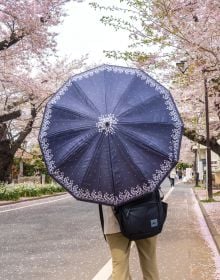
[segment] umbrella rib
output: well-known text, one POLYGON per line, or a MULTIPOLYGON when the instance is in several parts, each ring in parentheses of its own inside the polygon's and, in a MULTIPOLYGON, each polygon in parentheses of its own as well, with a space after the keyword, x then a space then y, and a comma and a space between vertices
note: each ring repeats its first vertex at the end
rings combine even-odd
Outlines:
POLYGON ((136 164, 132 158, 123 142, 117 134, 117 139, 118 139, 122 150, 127 154, 129 160, 132 164, 132 165, 137 172, 139 176, 141 175, 144 179, 145 180, 146 180, 145 176, 141 170, 136 164))
POLYGON ((68 133, 75 132, 77 132, 89 129, 95 126, 93 125, 94 126, 90 125, 92 126, 85 126, 77 127, 77 129, 75 128, 68 129, 60 131, 57 131, 53 133, 49 133, 47 134, 47 138, 49 138, 59 136, 64 135, 68 133))
POLYGON ((152 124, 156 126, 156 125, 173 126, 175 125, 173 123, 163 122, 153 122, 139 121, 135 121, 129 122, 119 121, 118 124, 123 125, 134 125, 138 124, 137 125, 141 124, 146 125, 144 124, 148 125, 152 125, 152 124))
MULTIPOLYGON (((94 133, 89 135, 86 140, 85 138, 84 141, 80 143, 81 144, 76 147, 72 148, 71 148, 65 156, 61 162, 61 164, 60 162, 57 166, 57 168, 59 168, 68 160, 73 156, 72 152, 74 151, 75 154, 76 151, 79 152, 79 150, 83 148, 87 143, 88 140, 96 135, 95 131, 96 132, 95 130, 94 133)), ((62 145, 61 147, 65 145, 67 144, 62 145)))
POLYGON ((149 103, 153 102, 155 97, 159 97, 157 95, 155 96, 156 95, 152 96, 143 102, 138 103, 138 104, 131 108, 130 108, 127 110, 121 113, 118 117, 121 117, 133 111, 134 110, 135 110, 140 107, 149 103))
POLYGON ((53 104, 52 109, 62 110, 60 111, 65 111, 74 115, 88 119, 96 120, 96 119, 88 115, 78 112, 75 111, 65 107, 58 105, 60 106, 56 105, 54 105, 53 104))
POLYGON ((118 107, 121 102, 122 98, 124 98, 127 94, 128 93, 131 86, 133 82, 136 78, 136 76, 133 76, 133 77, 129 83, 121 96, 118 101, 114 108, 114 109, 112 113, 113 115, 115 111, 118 107))
POLYGON ((108 137, 108 149, 110 162, 111 170, 111 174, 112 182, 114 193, 114 198, 116 194, 115 187, 115 183, 113 171, 112 159, 111 154, 110 139, 109 134, 108 137))
POLYGON ((93 157, 89 163, 87 167, 83 177, 81 181, 81 184, 79 184, 83 186, 83 182, 87 175, 89 170, 95 159, 97 153, 101 145, 100 144, 105 136, 103 135, 105 134, 101 134, 98 140, 97 144, 93 157))
POLYGON ((93 102, 91 100, 82 89, 78 84, 75 83, 77 82, 73 82, 73 84, 72 84, 75 88, 77 90, 78 94, 83 95, 84 97, 87 101, 89 106, 95 111, 96 111, 96 114, 97 112, 99 116, 100 114, 100 112, 93 102))
POLYGON ((133 141, 133 143, 135 139, 136 140, 135 143, 137 145, 143 147, 141 148, 145 147, 149 148, 151 150, 155 153, 166 158, 168 158, 168 155, 159 150, 159 148, 157 147, 153 147, 148 144, 144 143, 143 144, 143 139, 141 139, 138 137, 137 137, 132 133, 130 133, 126 131, 123 128, 119 131, 122 133, 130 137, 133 141))

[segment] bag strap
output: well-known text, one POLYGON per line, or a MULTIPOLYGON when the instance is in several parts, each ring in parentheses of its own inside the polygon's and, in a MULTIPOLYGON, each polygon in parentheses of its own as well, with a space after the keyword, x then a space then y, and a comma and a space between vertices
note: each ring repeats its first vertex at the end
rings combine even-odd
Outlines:
POLYGON ((102 230, 105 240, 106 240, 106 237, 104 233, 104 219, 102 206, 103 205, 99 204, 99 213, 100 219, 102 230))
POLYGON ((161 201, 163 201, 164 197, 164 193, 161 188, 160 186, 158 189, 161 201))

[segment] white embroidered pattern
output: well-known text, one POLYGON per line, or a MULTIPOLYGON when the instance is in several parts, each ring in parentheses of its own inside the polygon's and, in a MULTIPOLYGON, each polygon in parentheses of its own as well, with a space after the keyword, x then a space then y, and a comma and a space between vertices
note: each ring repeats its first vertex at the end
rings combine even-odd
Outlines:
POLYGON ((115 114, 105 114, 107 115, 102 115, 99 117, 99 121, 96 123, 96 127, 97 127, 99 132, 104 132, 106 136, 107 135, 110 133, 110 134, 114 134, 115 132, 115 126, 118 122, 117 118, 113 115, 115 114))
MULTIPOLYGON (((139 197, 147 192, 153 191, 164 178, 169 170, 172 168, 173 164, 178 158, 178 153, 183 125, 169 91, 162 86, 156 81, 141 70, 117 66, 104 65, 88 71, 74 76, 66 82, 64 86, 54 95, 47 105, 42 125, 39 136, 42 150, 49 171, 52 176, 71 193, 77 198, 84 200, 91 201, 112 205, 118 205, 135 197, 139 197), (50 121, 52 113, 52 105, 56 104, 59 99, 63 96, 74 81, 88 78, 104 70, 109 72, 120 73, 124 73, 128 75, 135 75, 146 82, 146 84, 158 91, 164 99, 166 107, 173 122, 175 127, 172 131, 171 139, 170 143, 168 160, 164 160, 158 169, 154 173, 151 179, 142 185, 138 185, 123 191, 116 195, 106 192, 104 193, 100 191, 96 192, 95 190, 91 191, 87 189, 74 184, 73 180, 72 180, 56 167, 55 161, 53 159, 53 154, 49 146, 47 135, 50 125, 50 121)), ((99 131, 105 131, 105 134, 114 133, 114 127, 117 123, 117 120, 114 115, 110 114, 99 117, 99 120, 96 125, 99 131), (111 124, 106 124, 106 122, 111 124)))

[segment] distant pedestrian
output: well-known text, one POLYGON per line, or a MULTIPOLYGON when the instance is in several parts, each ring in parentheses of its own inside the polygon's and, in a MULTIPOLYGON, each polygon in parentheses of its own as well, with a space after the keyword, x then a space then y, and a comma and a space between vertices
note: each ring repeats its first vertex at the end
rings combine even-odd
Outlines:
POLYGON ((183 175, 183 173, 181 169, 177 171, 178 177, 180 180, 182 179, 183 175))
POLYGON ((175 185, 176 172, 175 169, 172 169, 168 177, 169 177, 170 182, 171 186, 171 187, 175 185))

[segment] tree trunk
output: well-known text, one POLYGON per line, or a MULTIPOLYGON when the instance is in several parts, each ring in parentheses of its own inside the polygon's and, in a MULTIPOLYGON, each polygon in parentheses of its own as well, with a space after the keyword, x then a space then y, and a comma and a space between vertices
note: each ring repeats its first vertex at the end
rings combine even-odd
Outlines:
MULTIPOLYGON (((220 121, 220 93, 218 93, 215 99, 215 100, 214 104, 217 112, 217 114, 219 118, 220 121)), ((219 89, 220 91, 220 87, 219 85, 219 89)), ((219 127, 218 130, 220 127, 220 125, 219 127)))
POLYGON ((0 182, 4 182, 11 183, 12 178, 11 177, 11 169, 13 162, 14 155, 11 153, 10 142, 9 140, 2 140, 4 141, 0 141, 0 182))
POLYGON ((0 122, 0 182, 6 182, 10 183, 12 179, 11 176, 11 169, 13 162, 13 160, 17 150, 20 148, 23 142, 27 136, 32 130, 33 125, 36 115, 36 111, 34 106, 33 105, 31 112, 31 118, 27 123, 25 127, 19 134, 15 141, 10 141, 7 137, 7 126, 5 123, 1 124, 0 122))

